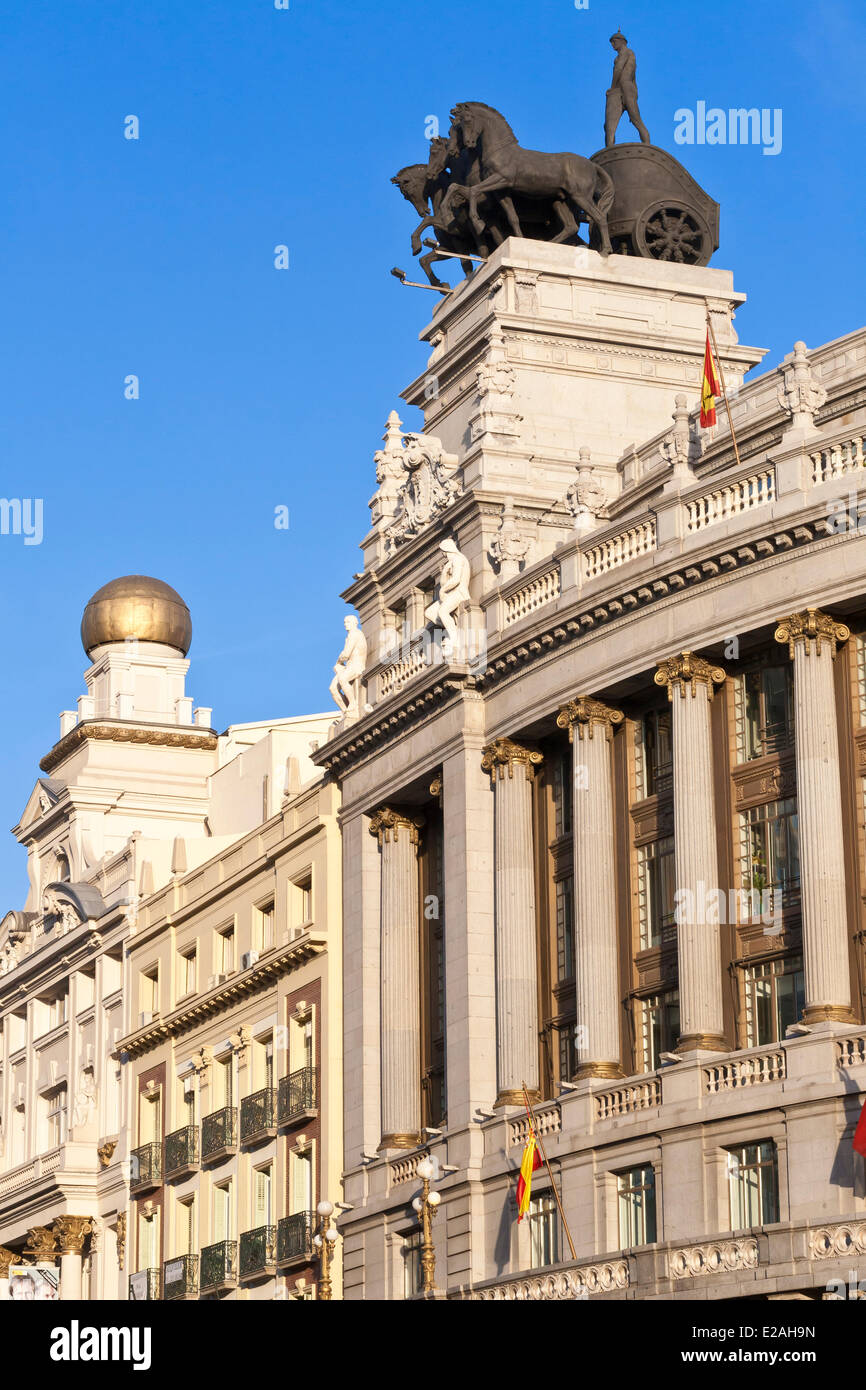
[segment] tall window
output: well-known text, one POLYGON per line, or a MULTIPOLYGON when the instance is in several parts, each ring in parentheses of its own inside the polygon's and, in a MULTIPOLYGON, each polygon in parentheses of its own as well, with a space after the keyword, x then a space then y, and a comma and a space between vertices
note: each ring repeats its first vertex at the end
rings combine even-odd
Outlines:
POLYGON ((139 1223, 139 1271, 159 1268, 159 1222, 158 1213, 147 1216, 141 1215, 139 1223))
POLYGON ((655 1176, 652 1164, 645 1164, 625 1171, 617 1175, 619 1241, 622 1249, 653 1243, 657 1240, 656 1221, 655 1176))
POLYGON ((576 796, 582 795, 582 782, 576 779, 572 746, 559 739, 546 746, 544 768, 534 790, 536 828, 540 843, 546 845, 543 880, 538 885, 541 929, 540 962, 543 1009, 541 1021, 542 1053, 542 1088, 545 1095, 556 1094, 557 1082, 572 1079, 577 1066, 577 1052, 575 1042, 575 935, 573 855, 572 831, 576 796))
POLYGON ((178 1254, 194 1254, 197 1248, 195 1214, 195 1195, 178 1201, 177 1208, 177 1241, 176 1248, 178 1254))
POLYGON ((294 925, 303 925, 312 921, 312 875, 308 874, 293 884, 293 915, 295 919, 294 925))
POLYGON ((773 1141, 763 1141, 754 1144, 748 1144, 729 1151, 729 1178, 731 1230, 737 1230, 779 1222, 777 1151, 773 1141))
POLYGON ((253 1224, 255 1228, 271 1224, 272 1210, 272 1167, 270 1164, 254 1171, 254 1189, 253 1193, 254 1205, 253 1224))
POLYGON ((741 678, 739 701, 741 705, 739 761, 752 760, 789 747, 794 741, 793 663, 785 663, 747 672, 741 678))
POLYGON ((290 1154, 290 1196, 291 1214, 313 1211, 313 1179, 312 1148, 308 1147, 302 1151, 292 1150, 290 1154))
POLYGON ((658 1069, 661 1054, 675 1049, 679 1036, 680 1021, 679 1006, 679 992, 675 990, 647 997, 639 1001, 639 1011, 643 1065, 644 1072, 658 1069))
POLYGON ((258 910, 258 949, 263 952, 269 950, 273 947, 275 938, 274 909, 274 903, 270 902, 258 910))
POLYGON ((793 797, 752 808, 741 815, 741 873, 743 887, 759 892, 769 890, 780 893, 783 901, 796 894, 799 888, 800 874, 797 804, 793 797))
POLYGON ((195 992, 197 987, 196 981, 197 973, 197 958, 196 947, 181 952, 178 963, 179 969, 179 997, 182 998, 195 992))
POLYGON ((213 1225, 214 1243, 232 1239, 233 1233, 232 1184, 230 1180, 214 1187, 213 1196, 213 1225))
POLYGON ((233 1056, 231 1054, 226 1058, 219 1059, 218 1065, 219 1087, 220 1097, 223 1108, 231 1108, 234 1102, 233 1067, 233 1056))
POLYGON ((571 833, 573 812, 573 758, 571 746, 559 749, 554 758, 553 771, 554 831, 557 838, 571 833))
POLYGON ((140 1006, 143 1024, 159 1012, 159 973, 158 966, 153 966, 149 970, 142 972, 140 979, 140 1006))
POLYGON ((446 1113, 445 1073, 445 967, 444 957, 445 889, 443 854, 443 835, 441 814, 436 807, 430 807, 422 849, 421 961, 422 979, 422 1085, 423 1123, 438 1127, 443 1123, 446 1113))
POLYGON ((234 926, 232 925, 221 930, 217 935, 217 972, 227 974, 234 970, 235 948, 235 933, 234 926))
POLYGON ((58 1027, 67 1021, 68 1013, 68 991, 63 990, 48 1001, 48 1030, 58 1027))
POLYGON ((671 712, 669 706, 648 712, 640 722, 638 740, 638 797, 643 798, 654 795, 662 795, 671 791, 673 782, 673 757, 671 712))
POLYGON ((179 1102, 180 1122, 181 1126, 194 1126, 196 1122, 196 1097, 195 1082, 192 1076, 179 1077, 179 1102))
POLYGON ((785 1036, 786 1030, 800 1019, 805 1005, 805 991, 802 958, 798 957, 778 958, 744 968, 746 1047, 756 1047, 781 1041, 785 1036))
POLYGON ((421 1259, 422 1249, 422 1233, 419 1229, 410 1233, 402 1238, 403 1280, 404 1298, 410 1298, 421 1291, 423 1283, 423 1275, 421 1259))
POLYGON ((274 1053, 273 1034, 255 1041, 254 1068, 255 1068, 254 1083, 257 1088, 271 1090, 274 1086, 274 1053))
POLYGON ((530 1267, 535 1269, 559 1263, 560 1259, 560 1244, 559 1215, 553 1195, 547 1191, 531 1198, 527 1212, 530 1236, 530 1267))
POLYGON ((638 848, 639 887, 639 937, 641 950, 659 946, 675 937, 675 889, 674 838, 668 836, 638 848))
POLYGON ((67 1090, 66 1084, 57 1087, 44 1097, 45 1117, 45 1143, 48 1150, 58 1147, 66 1141, 68 1130, 68 1113, 67 1090))

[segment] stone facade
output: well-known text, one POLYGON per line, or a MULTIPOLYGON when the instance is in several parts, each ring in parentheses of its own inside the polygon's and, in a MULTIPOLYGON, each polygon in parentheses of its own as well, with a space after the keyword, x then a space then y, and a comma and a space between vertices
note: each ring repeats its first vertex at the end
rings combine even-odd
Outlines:
MULTIPOLYGON (((343 835, 344 933, 345 1297, 411 1297, 418 1288, 417 1166, 423 1138, 440 1165, 442 1198, 434 1224, 437 1286, 451 1298, 679 1298, 821 1293, 859 1240, 866 1209, 850 1140, 866 1082, 862 984, 866 743, 866 548, 856 506, 866 420, 866 330, 809 351, 800 343, 782 366, 741 384, 763 353, 739 344, 731 319, 743 299, 725 270, 690 268, 511 239, 441 304, 423 336, 432 347, 428 368, 404 394, 424 411, 434 457, 448 460, 448 495, 395 547, 388 506, 374 506, 362 573, 346 591, 368 638, 367 705, 357 722, 337 724, 317 758, 341 786, 343 835), (521 1087, 536 1095, 537 1123, 559 1182, 576 1258, 572 1259, 541 1173, 528 1221, 516 1225, 513 1191, 527 1129, 521 1087), (440 630, 425 623, 446 536, 471 563, 470 598, 460 615, 462 642, 443 650, 440 630), (739 454, 722 410, 715 431, 699 431, 695 417, 709 307, 730 396, 739 454), (383 812, 417 825, 417 842, 400 857, 370 832, 383 812), (399 923, 406 986, 397 1018, 390 937, 399 923), (522 544, 502 567, 503 518, 522 544)), ((400 420, 392 414, 386 436, 390 497, 402 488, 400 420)))

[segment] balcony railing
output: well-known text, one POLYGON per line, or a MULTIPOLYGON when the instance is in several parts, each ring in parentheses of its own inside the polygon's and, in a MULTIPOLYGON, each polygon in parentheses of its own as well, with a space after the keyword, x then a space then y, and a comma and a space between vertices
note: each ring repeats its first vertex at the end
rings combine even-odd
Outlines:
POLYGON ((203 1161, 212 1160, 235 1152, 237 1147, 237 1110, 227 1106, 203 1118, 201 1128, 201 1152, 203 1161))
POLYGON ((304 1067, 282 1078, 279 1085, 278 1122, 281 1126, 291 1124, 316 1114, 318 1103, 318 1069, 313 1067, 304 1067))
POLYGON ((199 1126, 192 1125, 182 1127, 165 1138, 165 1174, 167 1178, 195 1171, 199 1168, 200 1161, 199 1126))
POLYGON ((162 1145, 158 1142, 151 1142, 132 1150, 130 1157, 130 1190, 135 1194, 159 1186, 162 1181, 162 1145))
POLYGON ((312 1258, 313 1250, 312 1240, 314 1232, 314 1217, 312 1212, 303 1211, 280 1219, 277 1228, 277 1264, 282 1265, 294 1262, 306 1261, 312 1258))
POLYGON ((274 1273, 276 1252, 276 1227, 267 1225, 240 1234, 240 1279, 257 1275, 274 1273))
POLYGON ((201 1252, 200 1277, 200 1286, 202 1293, 235 1286, 237 1282, 237 1242, 232 1240, 224 1240, 204 1248, 201 1252))
POLYGON ((163 1280, 163 1297, 166 1301, 197 1297, 198 1292, 199 1258, 198 1254, 186 1254, 165 1262, 163 1280))
POLYGON ((263 1089, 241 1100, 240 1119, 240 1135, 242 1143, 254 1143, 276 1135, 276 1092, 272 1089, 263 1089))
POLYGON ((160 1297, 161 1272, 159 1268, 150 1268, 133 1274, 129 1278, 129 1289, 128 1296, 130 1301, 157 1301, 160 1297))

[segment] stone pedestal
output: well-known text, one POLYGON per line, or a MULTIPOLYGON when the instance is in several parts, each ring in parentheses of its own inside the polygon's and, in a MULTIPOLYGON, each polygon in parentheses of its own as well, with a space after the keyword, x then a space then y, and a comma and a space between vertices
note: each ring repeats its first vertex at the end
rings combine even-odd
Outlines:
POLYGON ((675 874, 679 900, 676 904, 681 1033, 678 1051, 724 1050, 722 989, 719 921, 708 921, 707 902, 719 885, 710 723, 710 707, 714 685, 723 683, 726 673, 688 650, 661 663, 654 680, 667 688, 672 711, 675 852, 675 874))
POLYGON ((611 743, 614 727, 623 721, 624 714, 584 695, 564 707, 556 719, 559 726, 568 729, 573 751, 574 925, 578 1077, 615 1077, 621 1075, 620 1009, 614 852, 614 824, 611 773, 611 743))
POLYGON ((775 635, 777 641, 787 645, 794 664, 795 736, 805 988, 805 1023, 829 1020, 852 1021, 848 941, 847 902, 838 740, 833 673, 837 643, 848 640, 849 628, 816 609, 808 609, 781 620, 775 635))
POLYGON ((494 830, 497 1056, 497 1106, 524 1103, 523 1084, 533 1099, 539 1095, 538 1044, 537 955, 532 816, 532 770, 544 760, 541 753, 502 738, 486 746, 481 765, 491 776, 495 795, 494 830))
POLYGON ((379 841, 381 853, 381 1134, 380 1149, 414 1147, 419 1143, 421 1119, 419 876, 417 850, 423 818, 385 807, 371 818, 370 831, 379 841))

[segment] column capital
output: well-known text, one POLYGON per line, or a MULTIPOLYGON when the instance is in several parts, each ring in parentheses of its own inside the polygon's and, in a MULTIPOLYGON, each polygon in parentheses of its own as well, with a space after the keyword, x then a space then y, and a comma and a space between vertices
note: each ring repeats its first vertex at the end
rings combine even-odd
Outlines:
POLYGON ((56 1234, 51 1227, 35 1226, 28 1231, 26 1242, 26 1250, 29 1257, 46 1261, 55 1259, 56 1253, 56 1234))
POLYGON ((608 742, 612 739, 614 726, 620 724, 624 718, 623 712, 613 708, 590 696, 582 695, 564 705, 557 716, 557 727, 568 729, 569 741, 573 743, 575 732, 580 740, 586 737, 592 738, 596 727, 600 728, 608 742))
POLYGON ((425 819, 423 815, 404 812, 386 806, 377 811, 371 818, 369 833, 377 838, 380 845, 390 840, 397 841, 402 830, 409 835, 411 843, 418 844, 425 819))
POLYGON ((8 1279, 10 1265, 20 1262, 20 1255, 4 1247, 0 1247, 0 1279, 8 1279))
POLYGON ((845 624, 838 622, 831 616, 815 608, 807 608, 780 620, 775 635, 776 642, 788 645, 790 658, 794 659, 796 641, 803 640, 805 650, 808 654, 812 651, 811 643, 814 642, 816 651, 820 653, 821 643, 826 642, 830 647, 831 655, 835 658, 837 644, 846 641, 850 635, 850 630, 845 624))
POLYGON ((52 1229, 58 1244, 61 1255, 82 1255, 85 1239, 93 1231, 93 1223, 90 1217, 69 1216, 65 1215, 55 1218, 52 1229))
POLYGON ((712 700, 715 685, 720 685, 726 680, 726 674, 723 668, 714 665, 691 651, 687 650, 660 662, 654 678, 655 684, 667 687, 669 700, 673 700, 674 687, 678 688, 681 696, 685 697, 687 688, 695 697, 698 685, 703 685, 707 691, 707 699, 712 700))
POLYGON ((482 751, 481 767, 485 772, 489 772, 492 782, 503 779, 507 768, 508 778, 513 777, 515 765, 523 766, 526 776, 531 779, 535 768, 543 762, 543 755, 540 751, 523 746, 508 738, 500 738, 488 743, 482 751))

